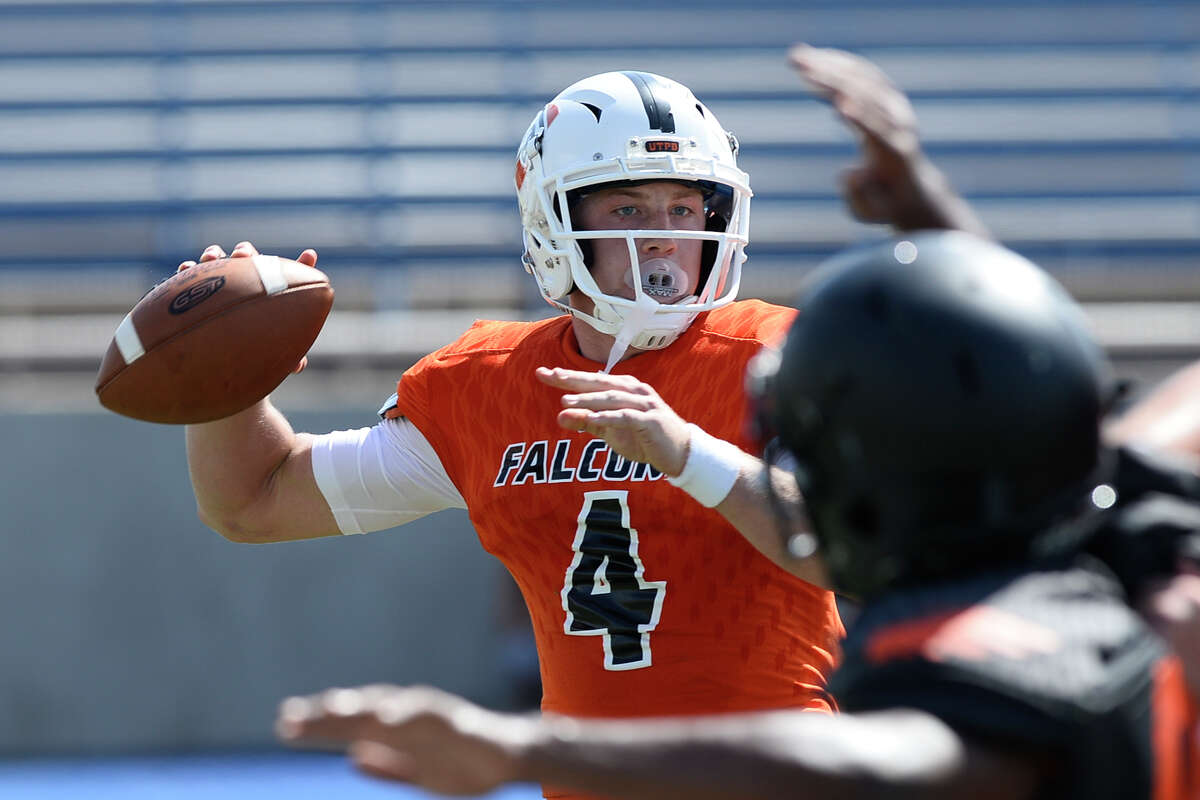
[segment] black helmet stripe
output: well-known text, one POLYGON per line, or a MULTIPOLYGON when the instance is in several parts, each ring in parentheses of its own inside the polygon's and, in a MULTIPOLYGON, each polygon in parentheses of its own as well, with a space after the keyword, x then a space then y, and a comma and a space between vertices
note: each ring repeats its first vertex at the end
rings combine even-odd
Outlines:
POLYGON ((637 87, 647 114, 650 129, 659 130, 665 133, 675 133, 675 126, 670 103, 666 98, 655 94, 655 82, 652 76, 644 72, 626 71, 622 73, 637 87))

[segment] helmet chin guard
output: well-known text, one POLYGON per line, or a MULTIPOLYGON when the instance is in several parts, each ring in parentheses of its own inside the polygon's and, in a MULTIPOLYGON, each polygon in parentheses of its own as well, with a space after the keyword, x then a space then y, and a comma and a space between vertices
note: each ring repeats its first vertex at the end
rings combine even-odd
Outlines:
POLYGON ((700 313, 728 304, 736 298, 748 238, 750 189, 747 175, 736 166, 737 141, 686 87, 667 78, 643 72, 611 72, 587 78, 565 89, 537 114, 524 136, 518 152, 515 177, 526 251, 522 260, 547 302, 617 340, 609 359, 609 369, 629 347, 655 350, 670 345, 700 313), (705 195, 706 230, 577 230, 571 215, 572 202, 579 194, 604 188, 607 184, 671 180, 696 185, 705 195), (585 256, 586 243, 600 238, 624 238, 630 251, 632 299, 605 293, 595 283, 585 256), (681 269, 662 258, 638 264, 637 240, 648 238, 698 239, 705 241, 700 286, 679 288, 681 269), (590 313, 569 303, 573 291, 583 292, 594 304, 590 313))

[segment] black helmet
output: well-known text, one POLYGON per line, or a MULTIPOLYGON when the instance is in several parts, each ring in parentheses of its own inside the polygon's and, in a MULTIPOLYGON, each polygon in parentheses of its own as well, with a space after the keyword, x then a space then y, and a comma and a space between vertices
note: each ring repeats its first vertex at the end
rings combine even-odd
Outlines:
POLYGON ((957 232, 925 232, 836 256, 809 277, 798 301, 800 311, 779 357, 778 369, 764 380, 761 405, 783 448, 794 456, 797 480, 836 588, 867 597, 891 586, 943 576, 1055 549, 1045 532, 1058 520, 1073 514, 1095 484, 1100 457, 1100 421, 1112 394, 1111 366, 1089 333, 1082 311, 1051 277, 1024 258, 996 244, 957 232))

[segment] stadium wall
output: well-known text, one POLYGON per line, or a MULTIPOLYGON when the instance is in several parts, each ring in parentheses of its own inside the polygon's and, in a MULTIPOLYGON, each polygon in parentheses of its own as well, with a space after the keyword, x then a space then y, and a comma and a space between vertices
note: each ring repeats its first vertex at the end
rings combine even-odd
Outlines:
MULTIPOLYGON (((284 694, 376 681, 431 683, 493 705, 504 705, 506 688, 494 664, 499 644, 492 610, 503 568, 481 549, 463 512, 443 512, 389 533, 263 546, 230 543, 198 522, 188 477, 181 429, 138 423, 107 414, 41 415, 0 415, 0 439, 8 455, 0 462, 0 504, 4 509, 0 566, 0 710, 0 755, 137 752, 271 746, 275 705, 284 694)), ((356 423, 342 414, 292 414, 299 429, 325 430, 356 423)))

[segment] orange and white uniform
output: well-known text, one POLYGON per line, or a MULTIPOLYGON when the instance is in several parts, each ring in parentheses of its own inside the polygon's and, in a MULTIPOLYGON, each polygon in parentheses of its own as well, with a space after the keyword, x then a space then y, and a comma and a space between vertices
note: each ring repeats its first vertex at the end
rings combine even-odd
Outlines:
MULTIPOLYGON (((556 422, 563 393, 536 380, 539 366, 595 371, 598 365, 579 354, 568 315, 539 322, 478 322, 457 341, 425 357, 404 374, 382 426, 409 424, 420 434, 421 462, 436 462, 445 474, 411 476, 412 466, 399 463, 387 486, 417 485, 409 499, 380 514, 364 508, 377 493, 354 488, 378 462, 403 461, 396 446, 377 447, 358 461, 345 451, 366 448, 384 432, 343 432, 320 438, 313 451, 314 472, 344 533, 388 527, 436 509, 437 504, 466 506, 483 547, 503 562, 518 583, 531 615, 539 653, 546 711, 589 717, 625 717, 692 714, 794 707, 829 710, 834 706, 825 688, 843 631, 832 594, 790 575, 756 551, 717 511, 702 506, 647 465, 624 460, 593 435, 563 430, 556 422)), ((679 415, 713 435, 748 448, 743 429, 746 409, 743 387, 746 364, 764 343, 779 340, 795 312, 756 301, 741 301, 700 316, 670 348, 642 353, 615 366, 613 374, 631 374, 652 386, 679 415)))

